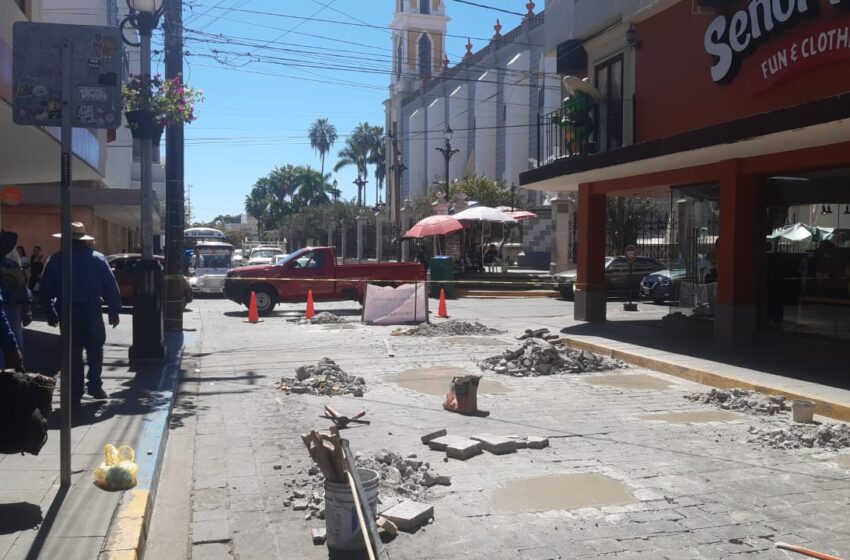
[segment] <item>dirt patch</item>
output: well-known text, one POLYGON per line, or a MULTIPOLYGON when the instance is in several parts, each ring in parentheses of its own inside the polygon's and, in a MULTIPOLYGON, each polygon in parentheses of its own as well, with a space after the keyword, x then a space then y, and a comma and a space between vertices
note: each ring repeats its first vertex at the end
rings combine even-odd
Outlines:
POLYGON ((491 501, 495 509, 505 512, 531 512, 574 509, 628 504, 634 502, 635 498, 630 489, 620 482, 600 474, 591 473, 587 474, 565 474, 512 480, 499 487, 494 491, 491 501))
POLYGON ((393 336, 413 336, 436 337, 465 336, 491 336, 505 334, 506 331, 490 328, 478 322, 473 323, 461 321, 450 320, 442 323, 425 323, 409 329, 400 329, 393 332, 393 336))
MULTIPOLYGON (((434 366, 434 367, 409 369, 389 376, 388 380, 397 385, 424 394, 445 397, 452 379, 456 376, 470 375, 462 368, 434 366)), ((478 389, 478 394, 504 394, 512 391, 510 388, 496 381, 482 379, 478 389)))
POLYGON ((626 374, 624 375, 607 375, 595 376, 587 379, 586 382, 592 385, 613 387, 634 390, 667 390, 671 385, 671 383, 650 375, 640 374, 626 374))
POLYGON ((791 408, 791 402, 782 396, 767 395, 753 391, 736 388, 729 390, 721 390, 716 388, 704 393, 694 393, 683 396, 684 398, 695 402, 714 405, 724 410, 734 410, 759 415, 775 415, 789 412, 791 408))
POLYGON ((703 423, 716 422, 727 422, 744 418, 739 414, 726 411, 696 411, 694 412, 687 412, 656 414, 643 415, 638 418, 643 420, 660 421, 678 424, 703 423))
POLYGON ((850 469, 850 455, 841 455, 837 457, 832 461, 841 466, 850 469))

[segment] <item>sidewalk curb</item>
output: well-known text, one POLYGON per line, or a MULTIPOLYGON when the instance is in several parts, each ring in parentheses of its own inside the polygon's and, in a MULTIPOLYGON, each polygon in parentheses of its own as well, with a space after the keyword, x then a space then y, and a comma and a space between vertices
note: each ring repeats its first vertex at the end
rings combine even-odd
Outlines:
POLYGON ((155 408, 144 417, 144 425, 136 443, 138 471, 138 484, 134 489, 124 492, 114 514, 107 533, 104 547, 97 560, 142 560, 144 554, 151 516, 168 436, 168 428, 174 402, 174 397, 180 378, 185 341, 182 333, 166 333, 166 343, 169 349, 179 344, 175 351, 167 352, 168 360, 163 366, 158 390, 159 398, 155 408))
POLYGON ((850 423, 850 403, 832 401, 803 392, 797 392, 755 383, 740 377, 677 364, 672 362, 612 348, 604 345, 564 337, 562 340, 565 345, 576 350, 584 350, 623 361, 636 366, 656 371, 711 387, 723 389, 740 388, 757 391, 761 393, 782 396, 792 399, 803 399, 815 402, 815 414, 850 423))

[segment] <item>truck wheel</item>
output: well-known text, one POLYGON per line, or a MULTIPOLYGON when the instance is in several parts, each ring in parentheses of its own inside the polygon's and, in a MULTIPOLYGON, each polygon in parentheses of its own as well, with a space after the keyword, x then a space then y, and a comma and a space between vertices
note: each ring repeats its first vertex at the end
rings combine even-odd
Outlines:
MULTIPOLYGON (((276 295, 272 289, 266 286, 260 286, 252 290, 256 293, 257 309, 260 316, 268 316, 272 311, 277 303, 277 299, 276 295)), ((250 291, 248 296, 250 299, 250 291)))
POLYGON ((574 292, 573 288, 561 288, 559 291, 561 295, 565 300, 569 301, 573 301, 574 299, 574 292))

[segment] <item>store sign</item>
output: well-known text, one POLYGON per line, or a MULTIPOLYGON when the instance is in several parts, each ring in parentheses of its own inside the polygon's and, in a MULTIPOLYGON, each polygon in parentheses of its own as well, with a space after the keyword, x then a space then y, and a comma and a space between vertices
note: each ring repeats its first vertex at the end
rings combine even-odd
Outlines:
MULTIPOLYGON (((711 23, 705 32, 704 45, 706 52, 714 57, 714 63, 711 68, 711 77, 717 83, 729 82, 735 77, 743 60, 753 54, 758 45, 775 37, 804 18, 818 14, 821 0, 750 0, 748 7, 729 15, 719 15, 711 23)), ((847 24, 840 25, 834 21, 823 24, 824 28, 817 32, 811 42, 806 43, 806 55, 802 54, 804 37, 797 38, 796 60, 818 58, 824 53, 846 51, 850 48, 847 24), (821 39, 820 32, 826 33, 825 38, 821 39)), ((850 7, 850 0, 822 0, 834 6, 845 5, 850 7)), ((790 62, 792 44, 788 42, 785 62, 790 62)), ((795 67, 801 70, 816 65, 811 62, 795 67)), ((824 62, 836 59, 828 57, 824 62)), ((783 63, 781 59, 772 64, 783 63)), ((766 70, 772 69, 769 62, 766 70)))

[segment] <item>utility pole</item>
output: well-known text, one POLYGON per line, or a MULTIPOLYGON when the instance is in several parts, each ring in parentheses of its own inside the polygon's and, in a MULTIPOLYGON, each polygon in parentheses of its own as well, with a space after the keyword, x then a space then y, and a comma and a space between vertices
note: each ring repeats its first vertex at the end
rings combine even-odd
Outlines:
MULTIPOLYGON (((173 332, 182 332, 183 322, 182 282, 185 220, 184 180, 184 125, 180 123, 168 126, 166 140, 166 282, 167 298, 165 312, 165 330, 173 332)), ((165 69, 167 78, 172 79, 183 74, 183 25, 182 16, 183 4, 182 0, 167 0, 165 11, 165 69)))

